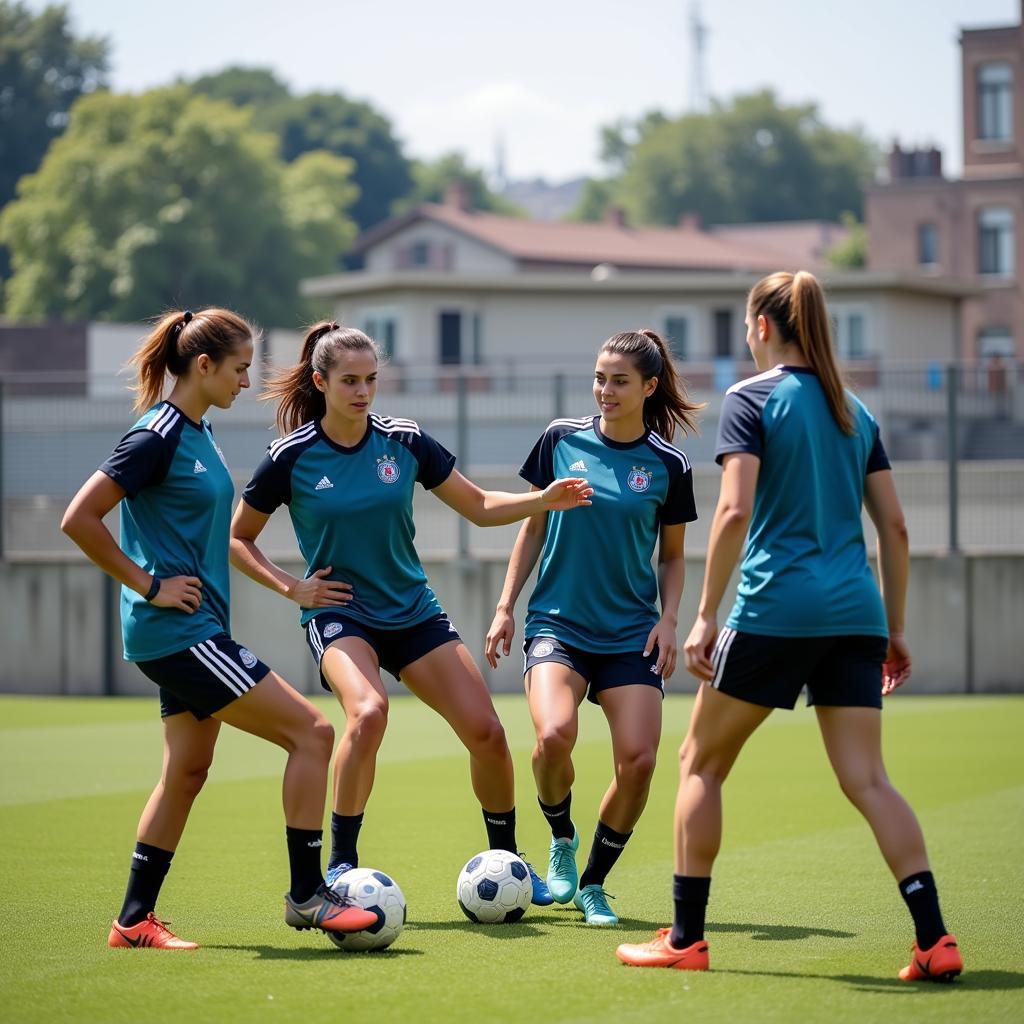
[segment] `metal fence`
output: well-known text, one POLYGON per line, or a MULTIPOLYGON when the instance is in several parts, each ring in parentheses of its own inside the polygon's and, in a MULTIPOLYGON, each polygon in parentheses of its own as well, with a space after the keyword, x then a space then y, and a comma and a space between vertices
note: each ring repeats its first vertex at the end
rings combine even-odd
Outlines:
MULTIPOLYGON (((1020 364, 883 366, 863 363, 848 367, 851 384, 879 420, 908 517, 912 547, 918 550, 1024 550, 1024 375, 1020 364)), ((70 374, 0 376, 0 559, 67 558, 75 549, 59 532, 59 521, 69 496, 104 458, 134 418, 126 379, 70 374)), ((375 406, 379 412, 413 418, 459 456, 459 467, 484 487, 521 489, 516 470, 549 420, 564 415, 587 415, 594 407, 589 373, 552 364, 543 368, 512 363, 467 367, 386 367, 375 406)), ((702 550, 717 494, 719 472, 712 459, 723 386, 754 372, 750 363, 685 366, 694 397, 706 403, 700 436, 675 439, 692 460, 700 521, 688 530, 688 549, 702 550)), ((418 546, 425 555, 508 553, 516 527, 482 530, 471 527, 429 494, 417 494, 418 546)), ((208 414, 238 484, 243 484, 273 437, 273 410, 257 399, 256 385, 228 412, 213 409, 208 414)), ((268 550, 281 555, 296 553, 286 514, 273 517, 265 535, 268 550)))

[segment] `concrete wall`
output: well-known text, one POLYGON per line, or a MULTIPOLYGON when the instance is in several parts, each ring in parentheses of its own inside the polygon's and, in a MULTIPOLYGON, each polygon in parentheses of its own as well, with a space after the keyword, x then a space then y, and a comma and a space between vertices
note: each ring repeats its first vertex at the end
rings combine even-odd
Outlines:
MULTIPOLYGON (((122 694, 152 694, 152 686, 135 667, 122 662, 116 605, 117 591, 98 570, 79 561, 0 563, 0 642, 0 692, 47 694, 100 694, 107 688, 122 694), (109 657, 112 670, 108 680, 105 657, 109 657)), ((1019 629, 1024 616, 1024 554, 960 556, 913 556, 906 628, 914 656, 914 677, 909 692, 936 693, 1024 691, 1024 660, 1020 655, 1019 629)), ((512 655, 493 672, 482 663, 482 645, 505 572, 504 558, 428 561, 425 566, 434 588, 495 691, 514 692, 521 688, 521 630, 525 598, 517 616, 518 634, 512 655)), ((317 692, 315 670, 298 625, 298 609, 243 577, 232 574, 234 635, 305 693, 317 692)), ((680 640, 684 638, 699 595, 703 567, 700 559, 690 559, 681 609, 680 640)), ((670 692, 693 692, 695 681, 680 669, 669 683, 670 692)), ((402 688, 387 677, 396 693, 402 688)))

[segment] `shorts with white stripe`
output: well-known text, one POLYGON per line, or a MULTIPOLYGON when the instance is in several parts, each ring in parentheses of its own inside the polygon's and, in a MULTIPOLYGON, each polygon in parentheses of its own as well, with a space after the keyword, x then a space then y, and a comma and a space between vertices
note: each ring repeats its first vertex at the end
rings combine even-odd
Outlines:
POLYGON ((137 663, 141 671, 160 688, 161 718, 188 711, 199 721, 208 718, 250 690, 269 673, 270 669, 250 651, 236 642, 226 633, 220 633, 186 649, 158 659, 137 663))

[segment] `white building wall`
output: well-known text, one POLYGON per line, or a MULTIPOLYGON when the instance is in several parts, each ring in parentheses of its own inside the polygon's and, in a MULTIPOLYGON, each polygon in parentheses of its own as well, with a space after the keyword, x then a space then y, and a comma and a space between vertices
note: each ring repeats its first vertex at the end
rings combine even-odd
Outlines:
POLYGON ((404 268, 399 265, 398 256, 399 250, 406 249, 420 241, 434 247, 452 246, 453 255, 452 272, 467 274, 510 274, 516 271, 515 260, 499 251, 474 240, 441 224, 422 220, 400 231, 368 250, 365 256, 365 269, 371 273, 391 273, 404 268))

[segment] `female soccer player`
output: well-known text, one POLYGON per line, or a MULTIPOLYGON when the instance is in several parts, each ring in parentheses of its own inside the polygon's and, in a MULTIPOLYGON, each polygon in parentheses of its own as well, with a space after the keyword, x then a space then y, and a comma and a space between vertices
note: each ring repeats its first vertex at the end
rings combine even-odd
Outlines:
POLYGON ((228 532, 233 494, 231 477, 204 415, 210 406, 227 409, 249 381, 254 328, 229 310, 209 308, 194 315, 188 310, 165 315, 132 359, 138 369, 137 410, 146 410, 95 474, 81 488, 66 511, 61 527, 99 567, 120 582, 124 655, 159 687, 164 740, 163 771, 141 817, 125 900, 107 938, 111 947, 184 950, 198 947, 173 935, 154 913, 158 894, 194 801, 207 778, 221 721, 282 746, 287 752, 283 795, 292 886, 285 898, 285 921, 293 927, 347 932, 374 924, 377 916, 350 905, 324 886, 320 865, 323 805, 334 730, 324 716, 254 655, 229 636, 228 532), (120 547, 102 520, 120 502, 120 547), (169 399, 161 401, 166 375, 175 378, 169 399))
POLYGON ((677 424, 693 432, 698 406, 691 403, 662 339, 651 330, 615 334, 598 352, 593 390, 600 416, 552 421, 519 471, 537 490, 565 472, 586 474, 596 493, 594 509, 582 517, 537 513, 520 529, 484 652, 492 666, 512 649, 514 604, 540 555, 539 577, 528 606, 525 630, 525 684, 536 735, 533 764, 540 805, 552 831, 547 882, 553 899, 582 909, 587 925, 617 925, 603 882, 625 846, 646 802, 661 730, 663 681, 675 668, 677 611, 684 583, 684 524, 696 519, 690 465, 685 455, 670 444, 677 424), (602 801, 588 863, 579 877, 575 857, 580 842, 570 814, 574 769, 571 755, 577 735, 579 706, 585 697, 601 706, 610 727, 615 775, 602 801), (651 563, 657 545, 658 578, 651 563), (660 584, 661 610, 655 605, 660 584))
MULTIPOLYGON (((380 670, 387 670, 450 724, 469 752, 472 786, 482 808, 489 847, 516 852, 513 767, 505 735, 480 672, 430 588, 414 547, 413 496, 417 481, 476 525, 491 526, 513 522, 541 509, 570 509, 589 504, 590 487, 580 477, 553 482, 542 494, 484 492, 454 469, 455 458, 413 421, 376 415, 370 411, 377 387, 379 355, 376 344, 361 331, 326 321, 313 327, 305 337, 299 365, 278 374, 269 385, 266 396, 278 400, 278 424, 284 436, 274 442, 246 488, 232 524, 231 556, 237 567, 258 582, 296 602, 324 687, 334 692, 345 712, 346 726, 334 759, 334 808, 328 882, 358 864, 357 841, 374 778, 376 757, 385 730, 389 705, 380 670), (272 563, 255 543, 270 516, 282 504, 287 504, 307 573, 299 580, 272 563)), ((551 903, 544 882, 533 874, 534 903, 551 903)))
POLYGON ((722 835, 721 788, 745 741, 775 708, 793 708, 804 685, 815 708, 827 753, 843 792, 868 821, 913 918, 917 935, 911 963, 899 973, 902 980, 951 979, 963 969, 955 938, 946 933, 920 827, 912 811, 887 778, 881 752, 881 700, 909 678, 912 659, 903 632, 909 546, 903 516, 877 425, 865 407, 843 388, 834 356, 823 292, 811 273, 774 273, 754 286, 747 304, 747 340, 759 374, 731 386, 723 402, 715 457, 723 466, 721 494, 712 524, 700 610, 684 647, 687 668, 702 681, 681 755, 681 778, 676 807, 675 921, 647 944, 619 946, 618 957, 630 965, 706 970, 709 962, 703 927, 711 873, 722 835), (861 520, 863 504, 877 528, 881 596, 868 566, 861 520), (719 630, 716 611, 746 538, 736 601, 724 628, 719 630))

